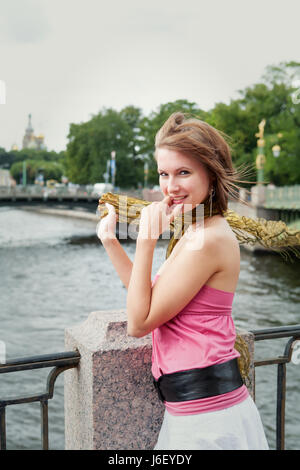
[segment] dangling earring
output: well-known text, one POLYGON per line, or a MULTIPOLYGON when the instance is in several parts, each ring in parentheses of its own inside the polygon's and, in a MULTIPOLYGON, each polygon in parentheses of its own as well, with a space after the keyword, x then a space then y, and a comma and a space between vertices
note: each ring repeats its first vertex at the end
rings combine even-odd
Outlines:
POLYGON ((213 187, 210 193, 210 218, 212 215, 212 201, 213 197, 215 194, 215 190, 213 187))

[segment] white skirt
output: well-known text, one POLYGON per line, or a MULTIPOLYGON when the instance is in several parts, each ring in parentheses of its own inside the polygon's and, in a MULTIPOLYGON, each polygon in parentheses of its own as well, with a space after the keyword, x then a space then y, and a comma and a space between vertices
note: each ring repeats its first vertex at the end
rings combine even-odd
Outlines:
POLYGON ((259 412, 251 396, 238 404, 222 410, 189 415, 181 415, 177 416, 171 415, 166 409, 165 412, 163 422, 154 450, 184 450, 182 449, 194 450, 269 450, 268 444, 263 427, 259 412))

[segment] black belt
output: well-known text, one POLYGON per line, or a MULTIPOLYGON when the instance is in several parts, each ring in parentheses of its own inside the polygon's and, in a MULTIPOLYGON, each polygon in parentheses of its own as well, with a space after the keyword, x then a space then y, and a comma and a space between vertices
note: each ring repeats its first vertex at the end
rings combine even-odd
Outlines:
POLYGON ((242 386, 243 382, 238 365, 237 358, 236 358, 220 364, 216 364, 203 368, 192 369, 168 374, 163 374, 156 381, 153 377, 153 382, 157 390, 160 401, 178 402, 211 397, 230 392, 242 386))

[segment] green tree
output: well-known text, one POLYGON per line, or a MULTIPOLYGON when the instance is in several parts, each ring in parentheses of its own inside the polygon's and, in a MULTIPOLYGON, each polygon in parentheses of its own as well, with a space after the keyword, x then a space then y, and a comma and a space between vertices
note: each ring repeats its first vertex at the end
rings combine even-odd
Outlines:
POLYGON ((293 81, 300 71, 300 64, 294 62, 282 63, 278 66, 269 66, 263 78, 264 82, 255 84, 251 87, 239 91, 240 98, 233 100, 227 105, 219 102, 209 113, 207 121, 218 129, 230 136, 229 140, 232 150, 233 165, 238 166, 245 164, 254 171, 250 179, 255 181, 256 177, 255 161, 257 153, 257 139, 255 135, 258 130, 258 125, 262 118, 266 119, 265 134, 265 152, 266 158, 265 173, 265 181, 271 181, 277 185, 286 185, 300 183, 300 106, 293 103, 293 95, 295 91, 293 81), (274 158, 272 151, 273 145, 279 143, 281 147, 280 158, 274 158), (282 133, 282 138, 278 138, 278 133, 282 133))
POLYGON ((7 165, 10 167, 17 162, 22 162, 26 160, 36 160, 50 162, 58 162, 63 165, 65 157, 65 152, 63 151, 59 152, 43 150, 30 149, 12 150, 8 152, 3 148, 0 148, 0 166, 7 165))
POLYGON ((135 186, 141 172, 142 161, 139 156, 138 147, 139 122, 141 118, 141 111, 137 108, 130 106, 118 112, 112 109, 104 109, 94 116, 87 122, 80 124, 71 124, 68 137, 69 141, 66 152, 66 164, 67 176, 74 182, 82 184, 99 182, 104 181, 104 174, 106 170, 107 160, 111 160, 111 151, 116 151, 116 178, 115 182, 116 186, 126 187, 135 186))
MULTIPOLYGON (((32 160, 28 159, 30 160, 26 160, 27 184, 34 184, 36 176, 41 169, 44 175, 44 180, 53 179, 60 181, 64 171, 63 165, 59 162, 51 162, 43 160, 32 160)), ((14 162, 10 169, 10 172, 14 179, 20 184, 23 170, 23 162, 14 162)))
POLYGON ((3 147, 0 147, 0 168, 8 169, 9 168, 11 163, 9 155, 3 147))

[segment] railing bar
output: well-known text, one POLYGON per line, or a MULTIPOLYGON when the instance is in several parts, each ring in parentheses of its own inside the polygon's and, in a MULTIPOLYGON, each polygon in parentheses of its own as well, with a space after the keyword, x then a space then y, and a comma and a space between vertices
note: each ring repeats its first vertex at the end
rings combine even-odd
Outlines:
POLYGON ((258 333, 272 332, 276 331, 280 331, 285 332, 283 331, 289 332, 289 331, 293 332, 295 330, 300 329, 300 324, 294 324, 296 325, 286 326, 273 327, 260 329, 248 330, 255 334, 258 333))
POLYGON ((61 359, 79 358, 80 356, 79 352, 73 351, 67 351, 69 352, 56 353, 52 354, 40 355, 23 357, 8 359, 4 365, 9 365, 9 366, 29 363, 33 363, 47 361, 53 361, 61 359))
POLYGON ((0 406, 4 406, 15 405, 19 404, 30 403, 38 401, 40 401, 43 399, 48 399, 48 394, 44 392, 41 393, 36 395, 29 395, 17 397, 10 397, 4 398, 0 400, 0 406))
POLYGON ((300 338, 300 330, 296 330, 292 332, 284 332, 256 333, 254 336, 254 341, 258 341, 268 339, 273 339, 289 337, 295 337, 295 339, 300 338))
POLYGON ((5 406, 1 406, 0 409, 0 450, 6 450, 6 427, 5 410, 6 412, 5 406))
POLYGON ((278 357, 276 358, 265 359, 263 360, 254 362, 254 366, 257 367, 266 365, 283 364, 287 363, 288 361, 288 357, 278 357))
POLYGON ((0 365, 0 373, 16 372, 20 371, 31 370, 35 369, 42 368, 57 366, 77 365, 79 363, 80 357, 78 356, 73 358, 59 359, 46 361, 36 362, 25 362, 22 364, 13 364, 15 365, 6 364, 0 365))
POLYGON ((81 357, 78 351, 70 351, 70 352, 36 356, 34 357, 28 357, 11 360, 9 363, 1 364, 0 368, 0 372, 4 373, 37 368, 55 366, 54 373, 50 373, 47 380, 47 391, 39 394, 17 397, 8 397, 5 399, 0 399, 0 450, 6 450, 6 431, 5 414, 6 406, 16 404, 27 403, 36 401, 40 401, 41 421, 41 431, 42 447, 45 451, 49 448, 48 403, 48 399, 52 398, 55 379, 60 373, 66 370, 77 366, 81 357))
POLYGON ((12 396, 0 399, 0 406, 6 406, 10 405, 28 403, 44 400, 48 400, 52 398, 53 394, 54 383, 57 377, 60 373, 65 371, 76 366, 78 364, 68 364, 61 367, 56 367, 52 370, 48 376, 47 380, 47 384, 46 393, 45 391, 37 393, 28 395, 20 396, 12 396))
POLYGON ((300 329, 300 324, 294 324, 296 325, 286 326, 272 327, 268 328, 258 329, 248 330, 251 332, 255 335, 257 334, 264 333, 283 332, 293 332, 300 329))
POLYGON ((48 419, 48 401, 46 400, 42 400, 40 401, 41 411, 41 434, 42 446, 43 450, 48 450, 49 448, 48 419))
POLYGON ((277 402, 276 425, 276 450, 284 450, 285 444, 285 409, 286 387, 286 364, 278 364, 277 383, 277 402))

